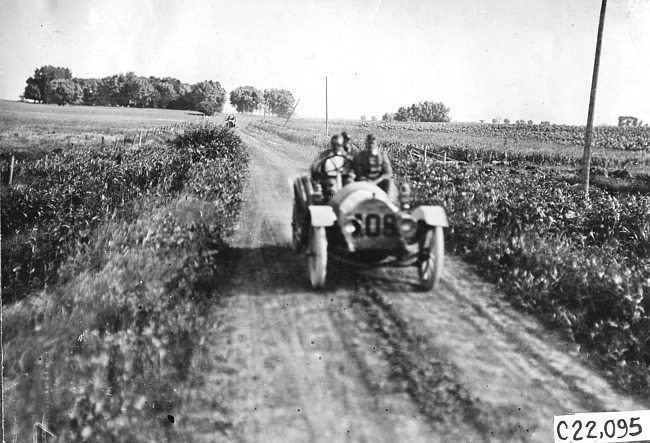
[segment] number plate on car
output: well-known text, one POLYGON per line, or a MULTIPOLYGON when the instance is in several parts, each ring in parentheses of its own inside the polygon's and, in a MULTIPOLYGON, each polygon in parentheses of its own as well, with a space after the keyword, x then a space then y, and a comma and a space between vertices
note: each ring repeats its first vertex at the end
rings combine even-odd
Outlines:
POLYGON ((378 236, 382 235, 386 237, 394 237, 398 235, 396 216, 391 213, 389 214, 385 214, 383 217, 377 214, 368 214, 364 216, 363 214, 355 214, 355 218, 360 222, 365 229, 355 236, 379 237, 378 236))

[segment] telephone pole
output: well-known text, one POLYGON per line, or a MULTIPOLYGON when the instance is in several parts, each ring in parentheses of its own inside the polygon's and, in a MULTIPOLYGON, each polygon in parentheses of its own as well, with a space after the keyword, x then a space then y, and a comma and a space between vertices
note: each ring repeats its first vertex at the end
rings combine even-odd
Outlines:
POLYGON ((328 92, 327 75, 325 78, 325 91, 326 111, 326 136, 329 136, 328 129, 328 92))
POLYGON ((591 146, 593 135, 593 123, 598 76, 602 41, 602 37, 606 10, 607 0, 602 0, 598 32, 592 81, 585 139, 582 167, 582 173, 584 184, 585 195, 588 200, 589 196, 590 164, 591 160, 591 146))
POLYGON ((285 122, 284 126, 285 128, 289 120, 293 114, 300 100, 300 98, 299 98, 292 110, 287 119, 285 122))

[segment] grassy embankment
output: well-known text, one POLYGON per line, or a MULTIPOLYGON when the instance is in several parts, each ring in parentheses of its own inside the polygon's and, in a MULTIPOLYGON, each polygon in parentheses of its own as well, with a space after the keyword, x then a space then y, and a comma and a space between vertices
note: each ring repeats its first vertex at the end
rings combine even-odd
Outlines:
MULTIPOLYGON (((426 138, 421 134, 384 131, 380 135, 381 145, 391 156, 398 180, 406 180, 411 184, 415 204, 441 204, 447 209, 451 225, 446 237, 447 249, 474 263, 485 277, 499 284, 515 306, 532 313, 552 326, 564 329, 570 337, 585 347, 593 360, 600 364, 616 383, 633 393, 647 397, 650 393, 650 192, 644 182, 630 185, 627 189, 610 190, 609 186, 593 187, 588 201, 575 178, 567 177, 565 163, 567 159, 578 165, 578 157, 569 146, 545 147, 545 152, 512 142, 499 144, 495 139, 474 146, 474 139, 459 138, 457 142, 450 142, 449 136, 426 138), (463 162, 437 162, 431 159, 426 163, 414 156, 414 148, 423 148, 422 143, 436 159, 446 156, 463 162)), ((262 129, 276 133, 291 141, 302 143, 323 143, 325 138, 305 125, 289 130, 270 125, 259 125, 262 129)), ((611 150, 602 155, 608 165, 620 166, 632 156, 645 166, 648 162, 646 153, 611 150)), ((363 135, 353 128, 350 132, 358 140, 363 135)))
MULTIPOLYGON (((247 156, 234 132, 218 127, 188 131, 173 142, 151 142, 138 149, 125 148, 120 157, 110 150, 89 166, 83 150, 70 147, 63 159, 31 160, 43 167, 30 166, 41 174, 23 175, 22 189, 40 189, 33 183, 47 183, 52 195, 69 188, 58 187, 60 180, 75 188, 67 194, 83 197, 51 209, 54 216, 29 220, 12 238, 37 228, 41 236, 32 244, 35 251, 55 235, 62 219, 75 222, 69 229, 59 266, 47 271, 57 273, 46 290, 31 290, 4 307, 5 383, 5 418, 8 439, 15 437, 22 441, 31 436, 34 423, 44 423, 62 441, 140 441, 161 440, 180 441, 167 415, 173 416, 183 402, 188 370, 198 333, 206 321, 206 306, 218 302, 213 296, 228 272, 228 252, 225 241, 238 210, 247 169, 247 156), (96 183, 113 183, 106 189, 96 189, 96 183), (77 180, 69 180, 73 174, 84 175, 77 180), (97 219, 87 226, 88 217, 97 219)), ((3 213, 21 212, 3 199, 3 213)))

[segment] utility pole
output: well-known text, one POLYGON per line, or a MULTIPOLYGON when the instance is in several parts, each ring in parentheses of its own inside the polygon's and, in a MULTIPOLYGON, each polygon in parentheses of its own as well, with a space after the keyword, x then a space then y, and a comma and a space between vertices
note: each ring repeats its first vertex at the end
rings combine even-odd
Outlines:
POLYGON ((288 122, 295 110, 300 100, 300 98, 299 98, 292 110, 287 119, 285 122, 284 126, 285 128, 288 122))
POLYGON ((326 136, 329 136, 328 129, 328 94, 327 75, 325 78, 325 90, 326 110, 326 136))
POLYGON ((590 173, 591 151, 591 146, 593 135, 593 123, 598 76, 601 50, 603 30, 606 10, 607 0, 602 0, 595 56, 594 68, 593 72, 587 123, 585 138, 585 142, 582 166, 582 173, 584 184, 585 195, 588 200, 589 197, 589 185, 590 173))

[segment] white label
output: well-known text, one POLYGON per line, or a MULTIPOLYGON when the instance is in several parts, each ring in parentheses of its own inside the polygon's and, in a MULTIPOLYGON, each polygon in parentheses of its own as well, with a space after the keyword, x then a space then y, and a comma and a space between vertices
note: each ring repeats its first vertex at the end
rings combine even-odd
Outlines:
POLYGON ((593 413, 579 413, 571 415, 554 416, 554 443, 569 443, 573 442, 588 443, 631 442, 650 441, 650 410, 636 411, 607 412, 593 413))

